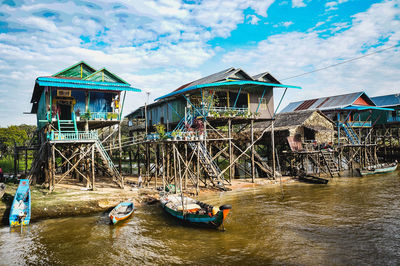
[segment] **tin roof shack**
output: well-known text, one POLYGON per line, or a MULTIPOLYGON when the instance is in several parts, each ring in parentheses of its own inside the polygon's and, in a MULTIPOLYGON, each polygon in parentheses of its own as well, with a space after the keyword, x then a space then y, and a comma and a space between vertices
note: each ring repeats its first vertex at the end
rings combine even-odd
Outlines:
POLYGON ((314 110, 308 110, 304 111, 283 113, 278 114, 275 119, 275 134, 276 138, 283 137, 285 140, 289 137, 297 140, 303 143, 324 144, 332 144, 334 141, 335 127, 335 123, 320 111, 314 110))
POLYGON ((86 181, 86 187, 94 189, 95 185, 95 169, 112 177, 119 186, 124 187, 123 179, 120 173, 121 169, 121 159, 118 171, 104 146, 106 140, 111 141, 111 136, 119 136, 119 153, 121 158, 121 139, 120 134, 112 134, 120 130, 120 124, 124 103, 125 95, 121 96, 122 92, 132 91, 136 92, 141 90, 134 88, 128 83, 105 68, 97 70, 86 63, 81 61, 51 76, 40 77, 36 79, 31 101, 32 107, 31 113, 36 114, 38 127, 40 131, 40 149, 32 165, 31 176, 33 182, 44 182, 52 191, 56 184, 62 181, 68 176, 74 176, 76 180, 86 181), (104 131, 100 139, 97 129, 109 127, 109 135, 104 131), (102 163, 95 160, 95 151, 99 154, 102 163), (56 169, 55 164, 58 159, 64 163, 56 169), (59 180, 55 174, 61 174, 59 180))
MULTIPOLYGON (((379 107, 369 98, 365 92, 357 92, 348 94, 320 98, 290 103, 281 113, 294 112, 298 112, 306 110, 319 110, 335 122, 337 132, 335 141, 338 146, 338 152, 341 159, 333 160, 342 162, 345 160, 348 168, 354 169, 357 168, 364 168, 370 165, 377 164, 377 158, 376 153, 377 145, 371 136, 371 126, 376 122, 372 120, 372 111, 376 110, 387 111, 391 111, 392 109, 379 107)), ((336 172, 338 167, 340 170, 341 164, 336 164, 337 166, 329 169, 329 173, 336 172)), ((330 157, 328 159, 324 161, 331 161, 330 157)), ((329 163, 326 165, 335 165, 329 163)))
POLYGON ((391 95, 386 95, 374 97, 371 98, 377 106, 384 108, 389 108, 393 111, 388 112, 379 110, 375 110, 372 112, 372 116, 376 121, 373 132, 373 139, 379 144, 377 152, 377 156, 384 158, 386 162, 395 161, 395 160, 400 161, 400 145, 399 141, 400 135, 400 94, 389 94, 391 95))
POLYGON ((373 101, 368 96, 365 92, 355 92, 355 93, 319 98, 289 103, 280 113, 294 112, 308 110, 319 110, 336 123, 338 139, 338 143, 343 142, 353 144, 361 144, 360 133, 361 135, 361 129, 366 129, 368 132, 373 122, 371 112, 373 110, 383 110, 388 111, 388 109, 377 107, 373 101), (356 129, 358 133, 355 132, 356 129))
MULTIPOLYGON (((297 170, 309 168, 305 171, 309 174, 320 174, 320 171, 329 172, 325 163, 321 160, 323 156, 327 158, 332 156, 332 150, 330 149, 333 145, 335 133, 335 123, 319 110, 305 110, 295 112, 281 113, 276 115, 275 120, 274 136, 277 153, 280 163, 281 171, 286 174, 296 176, 297 170)), ((271 131, 269 129, 266 140, 268 142, 271 137, 271 131)))

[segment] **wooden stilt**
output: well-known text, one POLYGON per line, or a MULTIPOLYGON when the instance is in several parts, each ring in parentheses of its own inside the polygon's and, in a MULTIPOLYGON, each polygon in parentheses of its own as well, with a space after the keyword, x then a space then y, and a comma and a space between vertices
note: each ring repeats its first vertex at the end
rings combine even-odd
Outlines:
POLYGON ((271 128, 271 137, 272 153, 272 157, 273 163, 272 161, 273 175, 273 179, 277 178, 276 177, 276 164, 275 159, 276 161, 275 156, 275 146, 274 129, 274 121, 272 121, 271 128))
MULTIPOLYGON (((228 119, 228 128, 229 148, 229 164, 232 165, 233 158, 232 141, 232 126, 231 119, 228 119)), ((229 170, 229 179, 230 183, 231 181, 234 177, 234 173, 233 175, 234 170, 234 166, 231 166, 229 170)))
MULTIPOLYGON (((255 145, 252 145, 251 148, 251 173, 252 183, 254 183, 255 177, 255 170, 254 155, 254 151, 255 145)), ((254 143, 254 121, 255 120, 251 119, 251 143, 254 143)))
POLYGON ((92 190, 95 190, 95 147, 93 144, 92 148, 92 152, 91 165, 92 174, 91 177, 92 175, 91 181, 92 179, 92 186, 91 184, 92 190))

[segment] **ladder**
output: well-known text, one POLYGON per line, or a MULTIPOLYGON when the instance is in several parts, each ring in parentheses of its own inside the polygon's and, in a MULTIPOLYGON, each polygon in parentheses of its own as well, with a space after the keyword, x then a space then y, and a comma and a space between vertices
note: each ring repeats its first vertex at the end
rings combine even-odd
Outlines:
POLYGON ((345 133, 351 144, 360 144, 360 141, 358 136, 354 131, 352 127, 346 123, 342 123, 341 125, 344 130, 345 133))
POLYGON ((334 153, 332 152, 320 151, 320 154, 322 158, 323 162, 325 162, 325 165, 331 177, 334 177, 334 175, 340 176, 339 171, 339 167, 336 161, 335 162, 334 153))
POLYGON ((109 175, 113 177, 113 181, 118 184, 121 188, 124 188, 124 182, 123 177, 115 166, 113 162, 102 144, 98 139, 95 143, 97 150, 101 156, 102 162, 103 160, 104 165, 106 165, 108 172, 109 175))
POLYGON ((217 186, 224 188, 224 179, 220 177, 221 170, 218 166, 213 160, 211 156, 205 147, 203 143, 199 142, 198 143, 198 144, 194 142, 189 142, 189 145, 194 152, 195 152, 199 149, 199 160, 204 170, 215 186, 214 180, 220 181, 217 186))

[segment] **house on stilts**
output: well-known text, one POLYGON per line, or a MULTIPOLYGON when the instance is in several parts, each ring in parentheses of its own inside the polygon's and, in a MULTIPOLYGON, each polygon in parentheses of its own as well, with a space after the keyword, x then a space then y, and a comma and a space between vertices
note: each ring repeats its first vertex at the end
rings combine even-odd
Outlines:
POLYGON ((93 189, 95 185, 95 174, 101 171, 110 176, 119 186, 123 187, 124 183, 120 172, 114 164, 104 146, 105 142, 113 136, 120 134, 120 125, 126 92, 136 92, 140 91, 115 74, 104 68, 97 70, 86 63, 81 61, 51 76, 43 76, 36 79, 31 101, 32 107, 31 113, 36 114, 39 133, 40 148, 30 172, 32 182, 46 183, 52 191, 55 185, 72 176, 77 180, 85 181, 87 187, 93 189))
MULTIPOLYGON (((346 94, 293 102, 286 106, 281 112, 283 114, 288 113, 318 110, 330 119, 335 122, 335 136, 333 144, 334 148, 329 150, 331 154, 329 155, 327 160, 322 160, 327 166, 331 175, 345 169, 365 168, 369 165, 377 164, 378 158, 376 154, 377 145, 372 140, 371 130, 376 121, 372 115, 373 111, 378 111, 386 112, 391 111, 391 109, 379 107, 368 96, 364 91, 346 94)), ((321 164, 316 164, 314 167, 321 168, 321 164)))
POLYGON ((145 177, 147 184, 153 178, 162 177, 164 183, 179 185, 179 180, 183 180, 185 189, 188 182, 197 188, 201 185, 213 187, 223 188, 235 177, 247 177, 253 179, 259 176, 275 176, 276 172, 273 161, 273 155, 268 155, 269 163, 257 152, 266 146, 274 146, 263 142, 263 137, 268 128, 273 127, 274 115, 274 88, 293 88, 297 89, 301 87, 282 84, 269 73, 265 72, 254 76, 247 74, 244 70, 233 67, 188 83, 167 94, 157 98, 155 102, 141 107, 128 115, 129 122, 132 139, 136 146, 134 151, 139 174, 145 177), (265 128, 256 132, 253 125, 257 122, 265 122, 265 128))
POLYGON ((388 113, 387 111, 375 110, 372 112, 372 116, 376 121, 372 135, 372 137, 378 145, 378 156, 384 158, 386 162, 400 161, 400 145, 399 141, 400 137, 400 94, 396 93, 397 94, 392 94, 373 97, 370 99, 379 107, 394 109, 388 113))

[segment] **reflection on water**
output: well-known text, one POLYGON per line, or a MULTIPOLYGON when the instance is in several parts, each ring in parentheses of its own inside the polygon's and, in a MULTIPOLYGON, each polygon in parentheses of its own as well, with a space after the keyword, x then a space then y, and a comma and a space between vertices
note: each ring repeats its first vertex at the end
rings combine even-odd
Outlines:
POLYGON ((185 227, 166 215, 158 205, 139 208, 127 222, 117 226, 109 226, 107 214, 100 214, 95 216, 47 220, 33 223, 21 233, 19 228, 12 231, 7 227, 0 228, 0 264, 62 264, 66 265, 91 264, 222 264, 226 265, 247 264, 398 264, 400 259, 400 178, 397 172, 392 174, 362 178, 340 178, 332 180, 328 185, 295 184, 285 187, 285 196, 283 200, 279 188, 260 188, 244 192, 227 192, 204 199, 217 205, 232 204, 233 208, 225 227, 225 232, 210 229, 185 227))

